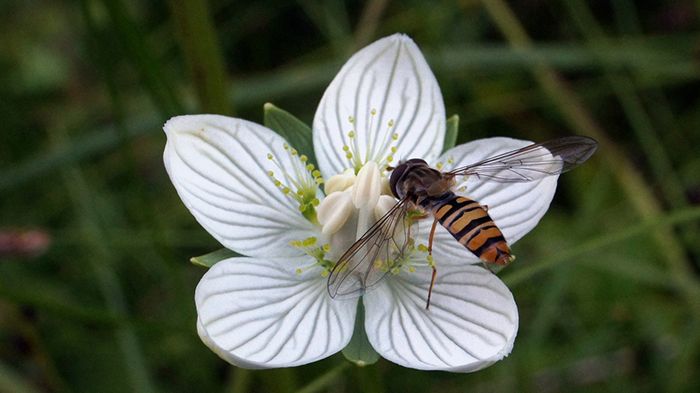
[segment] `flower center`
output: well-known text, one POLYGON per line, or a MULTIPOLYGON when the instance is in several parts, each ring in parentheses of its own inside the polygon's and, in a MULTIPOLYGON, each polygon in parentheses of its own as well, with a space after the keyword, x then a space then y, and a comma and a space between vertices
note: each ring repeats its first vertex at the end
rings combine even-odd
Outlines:
MULTIPOLYGON (((321 276, 327 276, 342 255, 380 219, 392 209, 397 202, 389 190, 387 178, 379 169, 375 161, 370 161, 361 167, 356 175, 352 168, 330 178, 325 184, 325 189, 328 194, 316 208, 317 217, 323 235, 328 242, 318 247, 316 237, 292 242, 292 246, 302 250, 308 255, 313 257, 315 262, 302 269, 299 273, 314 266, 321 266, 321 276)), ((421 216, 421 212, 409 211, 405 222, 403 217, 396 218, 399 222, 393 234, 373 240, 378 242, 385 241, 388 252, 381 252, 372 260, 365 263, 372 263, 374 269, 398 275, 401 271, 414 272, 413 261, 421 259, 412 258, 416 253, 424 254, 428 265, 433 263, 427 252, 427 246, 423 244, 416 245, 414 239, 405 237, 409 233, 404 226, 421 216), (403 252, 399 252, 399 246, 403 252)), ((372 248, 366 247, 359 252, 367 252, 372 248)))
MULTIPOLYGON (((347 119, 353 128, 349 130, 342 149, 350 167, 344 171, 329 178, 324 182, 319 173, 311 166, 307 165, 305 178, 303 173, 296 178, 308 179, 313 177, 313 182, 308 181, 315 191, 317 185, 324 184, 325 198, 319 203, 314 193, 308 192, 306 198, 299 201, 301 209, 311 203, 316 221, 321 227, 322 235, 330 241, 318 247, 316 237, 295 241, 290 244, 314 258, 315 262, 300 271, 316 266, 321 266, 321 276, 327 276, 342 255, 397 203, 390 190, 387 174, 388 167, 394 160, 399 134, 394 131, 394 120, 389 120, 383 128, 376 123, 377 110, 372 108, 365 129, 359 136, 355 130, 356 121, 352 116, 347 119)), ((415 271, 410 258, 415 252, 424 253, 427 259, 427 248, 424 244, 416 247, 414 239, 381 239, 389 242, 389 259, 386 254, 377 256, 373 263, 375 269, 396 274, 403 270, 415 271), (395 244, 406 241, 402 255, 395 244)), ((291 194, 291 187, 285 185, 271 175, 280 189, 291 194)), ((398 236, 406 236, 407 230, 396 229, 398 236)), ((294 157, 298 152, 291 148, 290 153, 294 157)), ((297 190, 304 189, 293 182, 297 190)), ((300 161, 305 162, 302 155, 300 161)), ((302 172, 295 169, 295 173, 302 172)), ((301 198, 302 193, 297 192, 301 198)))

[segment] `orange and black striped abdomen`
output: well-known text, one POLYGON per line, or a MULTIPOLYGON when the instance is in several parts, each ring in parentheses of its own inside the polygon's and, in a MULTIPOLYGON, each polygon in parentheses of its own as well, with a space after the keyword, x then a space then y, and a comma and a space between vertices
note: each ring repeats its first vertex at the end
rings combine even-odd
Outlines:
POLYGON ((477 202, 468 198, 452 194, 449 198, 445 198, 438 204, 433 207, 433 213, 439 222, 464 246, 478 257, 484 261, 501 265, 505 265, 512 260, 511 251, 502 233, 483 207, 477 202))

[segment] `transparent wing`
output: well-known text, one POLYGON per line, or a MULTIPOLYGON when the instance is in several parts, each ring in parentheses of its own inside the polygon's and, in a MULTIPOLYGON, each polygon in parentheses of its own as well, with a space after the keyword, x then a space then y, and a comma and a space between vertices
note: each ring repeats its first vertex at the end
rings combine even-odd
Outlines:
POLYGON ((548 176, 563 173, 585 162, 597 149, 597 142, 591 138, 580 136, 569 136, 531 145, 495 156, 476 163, 454 169, 448 173, 454 175, 473 175, 479 178, 484 177, 499 182, 524 182, 533 181, 548 176))
POLYGON ((331 298, 350 298, 360 296, 370 288, 379 283, 394 266, 394 261, 403 259, 409 240, 410 223, 407 217, 407 212, 410 204, 404 199, 396 204, 341 256, 329 275, 327 287, 331 298))

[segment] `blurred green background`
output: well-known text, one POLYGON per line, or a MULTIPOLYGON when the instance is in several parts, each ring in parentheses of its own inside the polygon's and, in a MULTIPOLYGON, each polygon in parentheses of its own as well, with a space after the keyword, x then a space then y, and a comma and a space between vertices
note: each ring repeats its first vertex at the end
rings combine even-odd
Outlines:
POLYGON ((0 392, 303 392, 624 391, 700 391, 700 3, 692 1, 483 1, 254 1, 202 0, 166 1, 104 0, 58 1, 0 2, 0 290, 0 392), (600 140, 600 150, 588 164, 561 177, 553 206, 537 228, 513 247, 519 261, 501 273, 520 306, 520 332, 510 357, 473 375, 404 369, 385 361, 359 370, 339 355, 296 369, 253 371, 236 369, 223 362, 200 342, 195 332, 194 288, 204 271, 187 260, 220 247, 193 219, 176 195, 162 165, 163 121, 176 114, 207 112, 229 114, 262 123, 262 104, 270 101, 310 123, 323 90, 345 60, 359 47, 394 32, 406 32, 421 46, 442 88, 448 115, 460 115, 459 142, 497 134, 540 141, 562 135, 583 134, 600 140))

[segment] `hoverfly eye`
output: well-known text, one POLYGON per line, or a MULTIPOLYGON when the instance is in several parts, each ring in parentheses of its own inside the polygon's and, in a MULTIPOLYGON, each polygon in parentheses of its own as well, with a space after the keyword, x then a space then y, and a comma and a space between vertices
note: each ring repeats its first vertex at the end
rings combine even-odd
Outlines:
POLYGON ((398 182, 405 172, 407 170, 408 166, 406 162, 405 162, 398 165, 392 172, 390 178, 390 188, 395 197, 399 198, 396 188, 398 182))
POLYGON ((418 158, 414 158, 406 161, 406 164, 416 165, 417 164, 421 165, 419 164, 427 165, 427 163, 425 160, 418 158))

